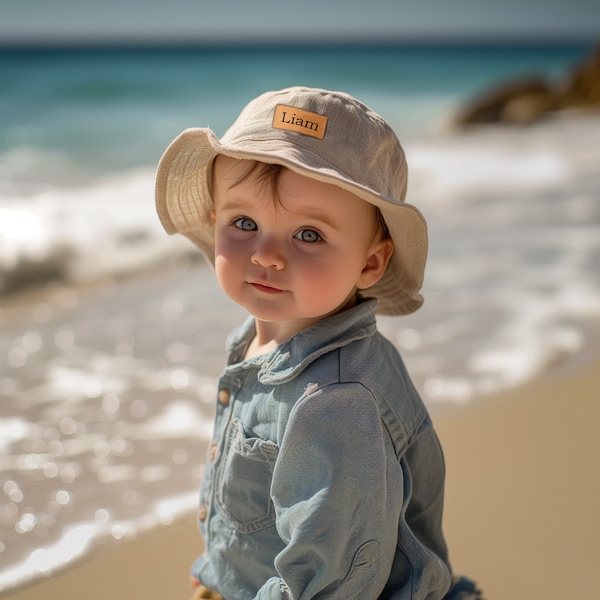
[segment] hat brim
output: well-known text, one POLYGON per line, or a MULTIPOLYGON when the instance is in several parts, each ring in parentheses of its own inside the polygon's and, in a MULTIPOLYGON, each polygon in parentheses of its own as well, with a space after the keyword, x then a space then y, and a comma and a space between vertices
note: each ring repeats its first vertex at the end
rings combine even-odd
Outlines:
POLYGON ((209 128, 191 128, 185 130, 168 146, 159 163, 156 181, 156 204, 159 217, 168 234, 181 233, 200 248, 210 264, 214 266, 214 229, 211 217, 213 205, 210 189, 210 176, 214 159, 219 154, 234 158, 282 165, 300 174, 322 182, 335 185, 380 208, 396 249, 381 280, 365 292, 378 300, 377 313, 384 315, 400 315, 412 313, 422 305, 423 299, 419 291, 422 286, 427 255, 428 242, 426 222, 417 208, 396 198, 389 198, 355 182, 342 172, 337 171, 317 155, 309 156, 304 151, 301 157, 268 148, 245 148, 241 145, 231 146, 221 142, 209 128))

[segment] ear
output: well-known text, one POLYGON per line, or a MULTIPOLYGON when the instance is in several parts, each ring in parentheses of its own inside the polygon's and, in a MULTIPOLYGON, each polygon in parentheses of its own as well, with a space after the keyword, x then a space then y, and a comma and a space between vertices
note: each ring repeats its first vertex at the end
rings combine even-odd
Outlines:
POLYGON ((394 251, 394 246, 391 239, 387 238, 379 241, 372 245, 370 249, 364 266, 356 286, 359 289, 366 289, 374 285, 380 280, 384 273, 391 257, 394 251))

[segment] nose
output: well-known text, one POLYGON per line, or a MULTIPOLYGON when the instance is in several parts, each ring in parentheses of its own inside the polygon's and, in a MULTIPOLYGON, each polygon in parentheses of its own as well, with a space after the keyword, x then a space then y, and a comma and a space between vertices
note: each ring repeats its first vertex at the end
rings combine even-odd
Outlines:
POLYGON ((266 239, 262 239, 255 247, 251 257, 251 261, 254 265, 269 269, 280 270, 284 268, 286 264, 286 260, 282 249, 275 239, 271 238, 266 239))

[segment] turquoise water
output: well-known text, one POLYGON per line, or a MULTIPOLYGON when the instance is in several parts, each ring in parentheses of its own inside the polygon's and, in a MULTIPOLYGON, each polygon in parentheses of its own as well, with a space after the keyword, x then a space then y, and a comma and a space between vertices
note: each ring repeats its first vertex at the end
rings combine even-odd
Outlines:
MULTIPOLYGON (((400 136, 432 127, 461 101, 498 80, 533 74, 559 79, 589 49, 584 46, 459 46, 215 48, 158 50, 16 50, 0 52, 0 163, 7 174, 6 154, 22 149, 36 154, 34 177, 64 182, 104 172, 154 164, 166 141, 188 125, 210 126, 220 135, 245 103, 263 91, 299 84, 347 91, 376 107, 397 128, 400 136)), ((10 170, 14 180, 30 178, 32 174, 22 167, 10 170)))

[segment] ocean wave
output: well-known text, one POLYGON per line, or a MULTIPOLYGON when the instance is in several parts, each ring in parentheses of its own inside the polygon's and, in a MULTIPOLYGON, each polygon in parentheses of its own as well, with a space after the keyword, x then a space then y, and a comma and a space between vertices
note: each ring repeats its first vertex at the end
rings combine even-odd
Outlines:
POLYGON ((30 184, 26 191, 14 189, 5 194, 0 204, 0 294, 27 285, 33 285, 55 279, 77 284, 93 281, 102 277, 129 274, 157 265, 175 255, 193 253, 192 244, 180 238, 168 239, 160 225, 153 206, 154 188, 154 174, 152 170, 141 170, 103 178, 85 187, 32 189, 30 184))

